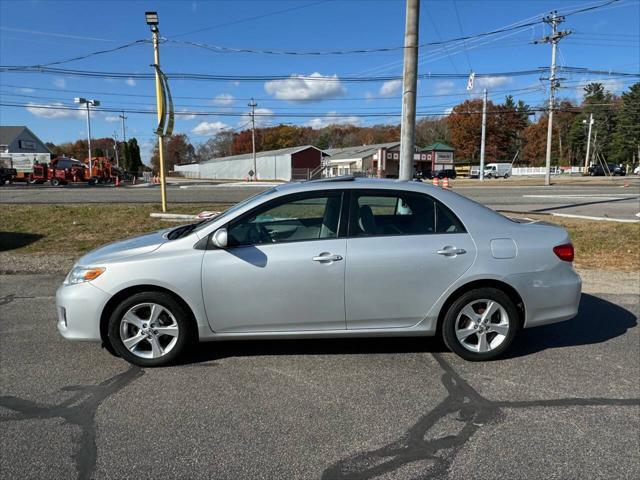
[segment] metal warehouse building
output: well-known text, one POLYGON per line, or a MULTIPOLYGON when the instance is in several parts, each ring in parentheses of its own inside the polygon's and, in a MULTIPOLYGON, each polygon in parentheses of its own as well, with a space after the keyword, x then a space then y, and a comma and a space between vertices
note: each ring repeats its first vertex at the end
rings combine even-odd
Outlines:
MULTIPOLYGON (((285 181, 304 180, 321 176, 324 167, 323 160, 329 154, 313 146, 307 145, 303 146, 260 152, 256 153, 257 176, 258 180, 281 180, 285 181)), ((247 178, 253 169, 253 153, 211 159, 198 164, 182 165, 175 165, 175 171, 189 178, 242 180, 247 178)))

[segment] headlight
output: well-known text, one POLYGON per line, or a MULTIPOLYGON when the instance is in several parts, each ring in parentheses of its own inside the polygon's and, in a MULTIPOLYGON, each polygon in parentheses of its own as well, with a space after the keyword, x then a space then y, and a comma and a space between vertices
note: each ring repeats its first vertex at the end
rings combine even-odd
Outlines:
POLYGON ((67 276, 64 282, 65 285, 71 285, 93 280, 102 274, 106 269, 102 267, 84 268, 86 267, 74 267, 67 276))

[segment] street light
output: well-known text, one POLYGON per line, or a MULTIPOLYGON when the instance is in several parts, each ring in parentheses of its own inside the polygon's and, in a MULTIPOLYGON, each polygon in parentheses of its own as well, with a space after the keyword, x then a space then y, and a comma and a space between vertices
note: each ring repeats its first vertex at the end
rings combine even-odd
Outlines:
MULTIPOLYGON (((158 27, 159 21, 157 12, 145 12, 146 23, 148 24, 153 35, 155 79, 158 121, 161 125, 163 112, 162 101, 162 88, 159 70, 160 66, 159 51, 159 31, 158 27)), ((166 194, 166 187, 163 144, 163 134, 159 129, 157 133, 158 139, 158 144, 160 179, 160 183, 162 210, 165 213, 167 209, 166 194)))
POLYGON ((146 23, 149 25, 153 26, 157 26, 159 24, 157 12, 145 12, 146 23))
POLYGON ((95 107, 100 106, 100 101, 93 99, 86 99, 82 97, 74 97, 74 102, 81 105, 83 104, 86 105, 87 117, 87 124, 88 144, 89 166, 89 182, 92 178, 93 177, 91 143, 91 137, 90 114, 90 105, 95 107))

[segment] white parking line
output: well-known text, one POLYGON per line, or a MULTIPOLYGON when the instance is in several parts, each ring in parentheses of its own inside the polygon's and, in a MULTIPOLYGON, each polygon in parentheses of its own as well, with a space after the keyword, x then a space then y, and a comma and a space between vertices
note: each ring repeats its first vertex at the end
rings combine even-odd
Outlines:
POLYGON ((581 219, 599 221, 605 221, 625 223, 640 223, 640 220, 630 219, 624 219, 605 217, 590 216, 573 214, 557 213, 552 212, 551 214, 554 216, 581 219))
POLYGON ((583 195, 571 194, 563 194, 531 195, 522 195, 523 198, 574 198, 585 199, 596 198, 600 200, 609 200, 629 198, 640 197, 638 194, 627 194, 620 193, 615 195, 607 194, 588 194, 583 195))

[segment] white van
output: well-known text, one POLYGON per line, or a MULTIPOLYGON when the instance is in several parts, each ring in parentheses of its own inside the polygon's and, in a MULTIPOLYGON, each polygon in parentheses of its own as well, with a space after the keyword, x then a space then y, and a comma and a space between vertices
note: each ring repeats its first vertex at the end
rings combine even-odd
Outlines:
POLYGON ((490 163, 486 165, 485 164, 484 175, 485 178, 495 178, 502 177, 506 179, 510 176, 512 171, 512 167, 511 163, 490 163))

